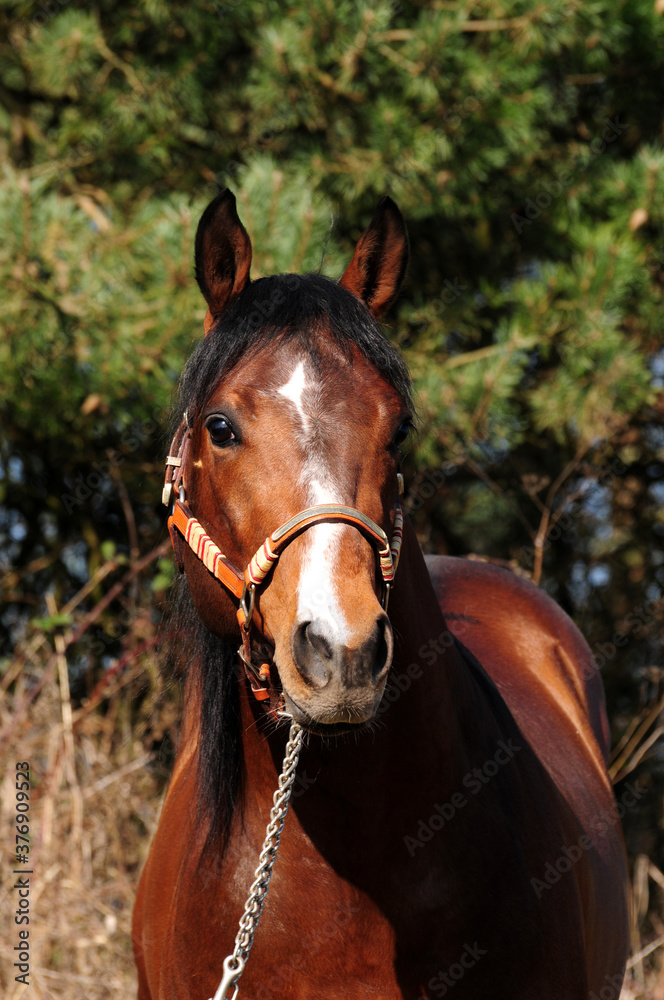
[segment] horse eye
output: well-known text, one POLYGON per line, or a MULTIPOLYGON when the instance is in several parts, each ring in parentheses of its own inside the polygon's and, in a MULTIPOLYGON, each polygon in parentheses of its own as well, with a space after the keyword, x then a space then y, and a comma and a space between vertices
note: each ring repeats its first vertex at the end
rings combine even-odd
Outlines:
POLYGON ((404 443, 410 432, 412 427, 411 420, 404 420, 397 430, 392 443, 394 447, 397 447, 404 443))
POLYGON ((209 418, 206 423, 206 427, 212 441, 216 445, 224 445, 236 439, 232 426, 225 416, 216 415, 209 418))

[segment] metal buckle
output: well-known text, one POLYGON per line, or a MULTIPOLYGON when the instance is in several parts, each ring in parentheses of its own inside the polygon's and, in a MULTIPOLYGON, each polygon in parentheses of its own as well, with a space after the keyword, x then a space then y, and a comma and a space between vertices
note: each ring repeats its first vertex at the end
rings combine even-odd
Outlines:
POLYGON ((392 586, 390 583, 385 583, 383 597, 381 601, 381 605, 384 611, 387 612, 392 586))
POLYGON ((248 587, 245 581, 241 598, 239 604, 240 609, 244 616, 245 622, 243 627, 248 628, 253 615, 256 584, 252 584, 248 587))
POLYGON ((252 660, 247 658, 244 652, 243 646, 240 646, 237 651, 241 660, 257 680, 263 683, 263 679, 260 675, 260 668, 254 664, 252 660))

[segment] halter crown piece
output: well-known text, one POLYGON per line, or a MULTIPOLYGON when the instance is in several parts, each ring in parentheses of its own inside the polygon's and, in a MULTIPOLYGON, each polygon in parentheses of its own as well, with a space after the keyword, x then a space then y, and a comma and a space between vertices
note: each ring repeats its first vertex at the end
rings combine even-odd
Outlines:
MULTIPOLYGON (((252 660, 250 631, 256 588, 263 583, 287 545, 309 527, 322 522, 346 523, 360 531, 376 550, 383 582, 382 606, 386 611, 398 564, 403 532, 403 514, 400 504, 396 507, 393 535, 391 543, 381 527, 363 513, 351 507, 335 504, 322 504, 305 509, 292 517, 268 536, 251 559, 243 573, 239 571, 222 552, 187 505, 184 474, 191 440, 191 430, 186 410, 174 437, 167 457, 162 502, 168 507, 172 494, 176 494, 172 512, 168 520, 168 527, 178 567, 183 570, 182 545, 186 543, 214 577, 240 601, 237 615, 242 635, 242 645, 238 651, 255 697, 261 701, 270 700, 270 713, 279 716, 284 715, 283 697, 271 686, 270 663, 256 665, 252 660)), ((403 479, 399 473, 399 493, 403 493, 403 479)))

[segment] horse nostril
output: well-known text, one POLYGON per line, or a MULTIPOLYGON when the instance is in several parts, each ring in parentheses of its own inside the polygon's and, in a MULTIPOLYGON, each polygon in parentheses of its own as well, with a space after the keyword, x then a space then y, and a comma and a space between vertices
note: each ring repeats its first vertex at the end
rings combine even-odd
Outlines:
POLYGON ((378 637, 372 670, 372 679, 374 683, 378 683, 389 668, 392 656, 392 642, 391 631, 389 625, 389 619, 385 616, 379 619, 377 623, 378 637))
POLYGON ((327 684, 330 678, 330 673, 326 666, 333 659, 333 652, 329 643, 321 633, 316 628, 316 623, 307 621, 299 624, 294 630, 292 640, 292 651, 295 664, 302 677, 314 687, 321 688, 327 684))
POLYGON ((323 661, 331 661, 334 655, 333 650, 329 642, 323 633, 317 626, 317 622, 309 622, 306 628, 306 636, 308 641, 313 648, 323 661))

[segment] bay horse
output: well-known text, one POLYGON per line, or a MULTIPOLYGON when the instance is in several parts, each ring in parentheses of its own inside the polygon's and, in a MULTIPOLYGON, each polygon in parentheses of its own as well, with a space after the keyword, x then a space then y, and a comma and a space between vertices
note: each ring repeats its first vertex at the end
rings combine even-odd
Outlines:
POLYGON ((411 1000, 451 995, 456 1000, 618 1000, 628 949, 627 873, 623 842, 606 765, 609 735, 602 686, 587 645, 567 615, 542 591, 503 568, 457 558, 423 556, 412 527, 401 515, 400 449, 414 420, 409 373, 377 323, 400 289, 410 252, 405 224, 394 202, 383 198, 338 284, 317 274, 250 278, 251 244, 227 190, 204 210, 195 239, 196 276, 207 305, 205 333, 181 378, 178 427, 168 460, 164 500, 176 499, 169 525, 178 564, 184 573, 181 597, 190 628, 179 644, 187 667, 181 737, 172 778, 138 892, 133 931, 140 1000, 208 1000, 217 989, 259 855, 291 719, 307 734, 270 892, 243 977, 228 994, 261 1000, 288 998, 411 1000), (245 662, 240 671, 234 650, 240 638, 245 662))

